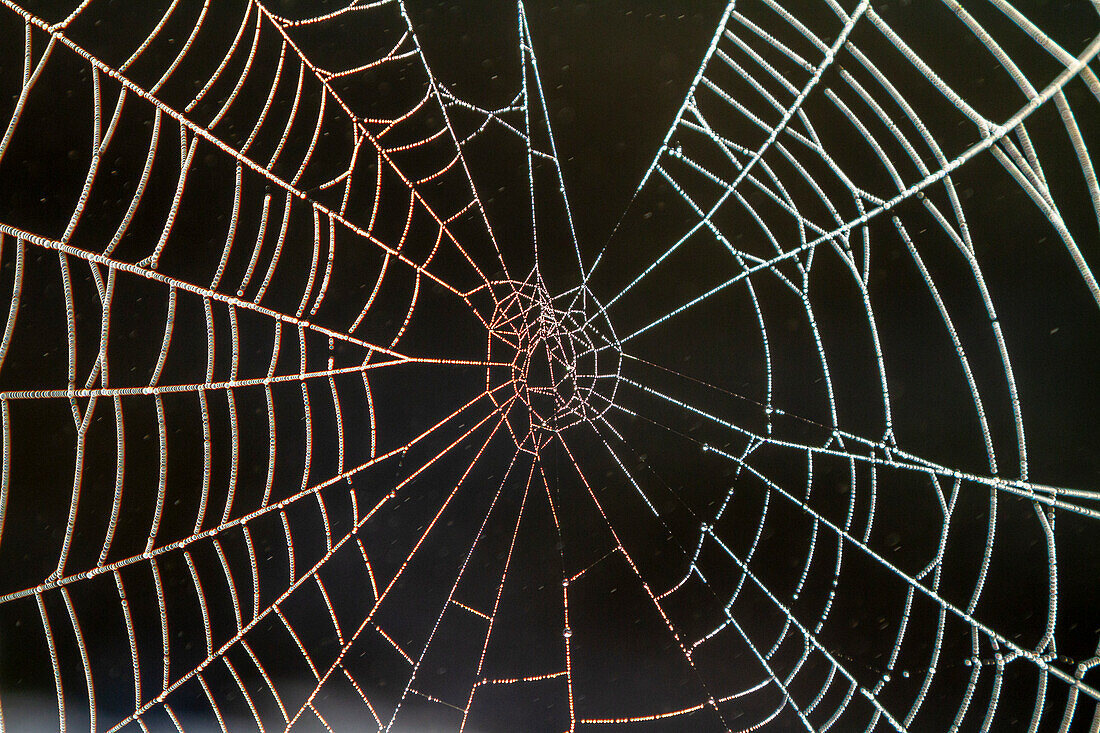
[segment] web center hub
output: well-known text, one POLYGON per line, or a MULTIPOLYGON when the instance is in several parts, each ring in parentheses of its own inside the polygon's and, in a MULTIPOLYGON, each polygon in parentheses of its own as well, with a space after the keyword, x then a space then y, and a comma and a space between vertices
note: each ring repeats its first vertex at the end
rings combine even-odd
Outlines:
POLYGON ((496 302, 488 340, 488 361, 487 386, 499 407, 508 401, 506 421, 519 447, 530 441, 541 444, 554 435, 586 422, 595 422, 612 406, 620 375, 622 357, 617 340, 602 308, 588 290, 578 288, 552 297, 542 284, 512 283, 496 302))

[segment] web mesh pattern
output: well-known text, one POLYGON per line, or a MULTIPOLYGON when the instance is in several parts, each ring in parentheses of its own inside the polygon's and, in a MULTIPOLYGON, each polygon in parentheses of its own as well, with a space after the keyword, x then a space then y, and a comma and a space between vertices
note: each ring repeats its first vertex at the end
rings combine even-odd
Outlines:
POLYGON ((0 729, 77 729, 680 730, 1098 730, 1097 493, 1071 449, 1030 451, 1036 429, 1081 436, 1044 375, 1027 288, 1051 287, 1078 343, 1068 370, 1087 363, 1100 297, 1094 274, 1100 194, 1090 150, 1098 136, 1100 12, 1080 2, 1072 34, 1004 1, 923 5, 920 16, 876 3, 737 1, 726 7, 680 110, 611 237, 595 247, 578 236, 524 7, 517 8, 518 92, 502 107, 463 98, 433 72, 399 0, 316 7, 274 2, 40 3, 3 1, 0 112, 0 290, 12 294, 0 350, 0 662, 0 729), (524 191, 522 211, 481 195, 504 169, 524 191), (1012 258, 1044 268, 1022 276, 1012 258))

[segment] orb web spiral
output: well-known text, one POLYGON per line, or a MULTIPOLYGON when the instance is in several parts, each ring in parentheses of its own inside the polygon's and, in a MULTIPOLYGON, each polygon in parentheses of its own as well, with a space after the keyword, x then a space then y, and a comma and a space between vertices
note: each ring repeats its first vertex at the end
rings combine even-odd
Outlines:
MULTIPOLYGON (((416 4, 393 1, 0 2, 0 291, 11 294, 0 346, 0 730, 240 730, 1098 730, 1100 455, 1096 454, 1099 188, 1091 153, 1100 138, 1100 10, 1093 4, 736 0, 707 16, 709 44, 675 50, 694 70, 663 137, 622 200, 577 201, 585 158, 608 160, 579 134, 557 138, 559 70, 536 59, 543 21, 562 9, 508 8, 509 70, 472 86, 439 59, 461 32, 418 27, 416 4), (590 223, 614 207, 602 235, 590 223)), ((615 124, 632 125, 638 110, 615 109, 615 124)))

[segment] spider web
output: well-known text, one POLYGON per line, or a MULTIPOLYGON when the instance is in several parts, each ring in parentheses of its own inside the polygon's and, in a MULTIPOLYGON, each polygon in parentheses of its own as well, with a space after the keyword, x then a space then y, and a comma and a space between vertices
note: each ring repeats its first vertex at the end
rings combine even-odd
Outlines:
MULTIPOLYGON (((464 98, 432 73, 403 4, 394 0, 299 11, 295 3, 169 1, 150 9, 89 0, 63 8, 3 0, 5 127, 0 143, 0 286, 12 292, 0 354, 3 473, 0 477, 0 729, 176 729, 753 730, 1100 729, 1095 581, 1096 474, 1064 468, 1072 452, 1029 453, 1044 388, 1021 274, 998 263, 1010 254, 1037 268, 1083 344, 1093 343, 1100 290, 1092 273, 1100 195, 1087 141, 1097 136, 1097 13, 1067 39, 1005 1, 922 7, 925 17, 875 4, 740 2, 727 6, 678 114, 613 233, 601 247, 586 247, 574 221, 524 7, 517 6, 519 90, 500 107, 464 98), (522 199, 478 196, 509 175, 518 179, 522 199)), ((1074 441, 1071 407, 1052 399, 1056 426, 1074 441)))

